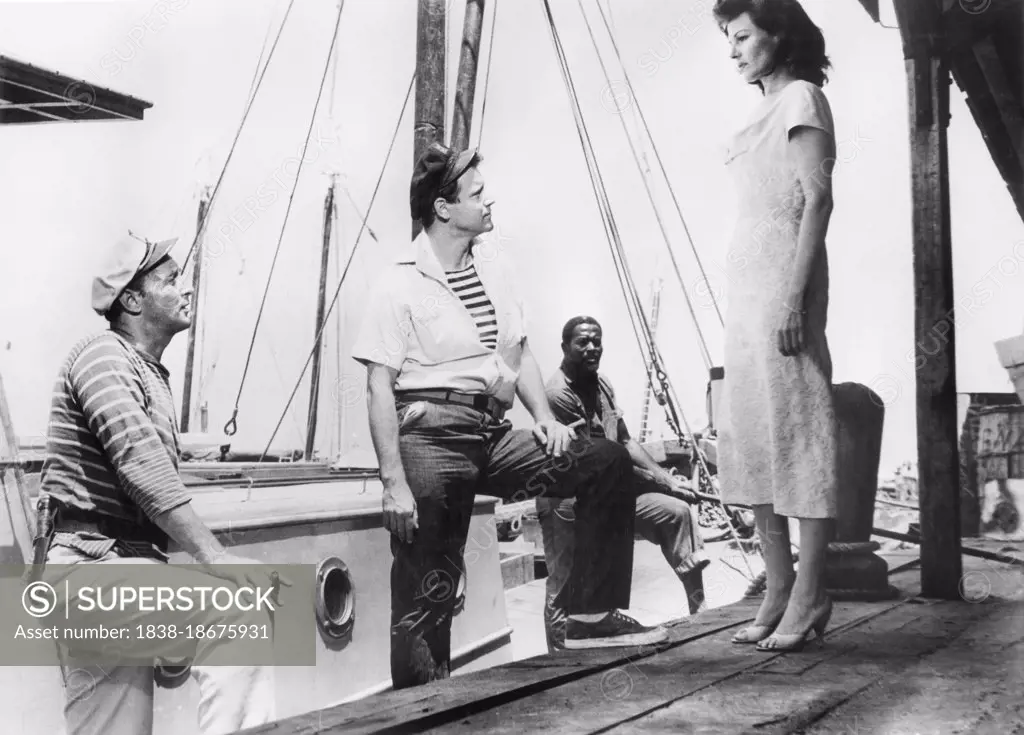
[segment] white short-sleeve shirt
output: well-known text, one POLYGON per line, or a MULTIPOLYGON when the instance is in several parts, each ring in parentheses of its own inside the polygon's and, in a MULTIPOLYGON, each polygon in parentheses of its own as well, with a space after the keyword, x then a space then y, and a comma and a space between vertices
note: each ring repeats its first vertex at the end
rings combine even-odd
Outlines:
POLYGON ((496 350, 482 344, 474 318, 450 287, 427 234, 423 231, 413 243, 410 253, 387 268, 373 290, 353 351, 353 358, 364 364, 376 363, 396 369, 398 374, 394 387, 396 391, 443 389, 491 395, 509 408, 513 404, 523 351, 526 341, 524 307, 499 249, 483 238, 472 245, 473 262, 483 287, 495 310, 498 332, 496 350))

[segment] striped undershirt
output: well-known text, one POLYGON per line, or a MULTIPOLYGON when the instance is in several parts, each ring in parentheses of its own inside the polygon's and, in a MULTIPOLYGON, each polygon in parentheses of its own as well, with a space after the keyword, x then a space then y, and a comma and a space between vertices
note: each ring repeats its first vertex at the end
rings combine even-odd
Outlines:
POLYGON ((467 268, 446 273, 449 285, 460 299, 472 316, 476 325, 481 343, 490 350, 496 349, 498 332, 496 313, 492 303, 486 294, 475 268, 472 262, 467 268))
MULTIPOLYGON (((191 500, 178 473, 179 440, 175 410, 165 366, 134 348, 116 332, 108 331, 83 340, 72 349, 59 372, 52 399, 48 429, 47 454, 42 473, 41 490, 87 517, 114 519, 138 524, 140 533, 165 548, 167 536, 148 519, 191 500)), ((61 533, 55 542, 71 546, 97 557, 111 550, 114 539, 69 540, 61 533)))

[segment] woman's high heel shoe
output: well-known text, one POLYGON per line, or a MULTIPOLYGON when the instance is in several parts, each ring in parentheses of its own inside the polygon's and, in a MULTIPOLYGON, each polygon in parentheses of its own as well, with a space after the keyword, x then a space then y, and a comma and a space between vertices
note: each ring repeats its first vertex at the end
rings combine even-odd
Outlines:
POLYGON ((785 606, 779 616, 772 623, 765 625, 753 624, 739 631, 733 636, 731 640, 733 644, 756 644, 768 637, 779 623, 785 611, 785 606))
POLYGON ((734 644, 756 644, 768 637, 771 634, 778 622, 773 625, 751 625, 739 631, 732 637, 731 642, 734 644))
MULTIPOLYGON (((784 615, 785 609, 784 605, 777 618, 772 622, 766 625, 753 624, 739 631, 732 637, 731 642, 734 644, 756 644, 768 637, 779 623, 784 615)), ((785 594, 788 600, 788 590, 785 594)))
POLYGON ((832 613, 832 600, 828 597, 825 604, 818 612, 809 628, 801 634, 788 635, 775 633, 758 643, 756 649, 763 652, 777 653, 794 652, 802 650, 812 630, 819 638, 823 637, 832 613))

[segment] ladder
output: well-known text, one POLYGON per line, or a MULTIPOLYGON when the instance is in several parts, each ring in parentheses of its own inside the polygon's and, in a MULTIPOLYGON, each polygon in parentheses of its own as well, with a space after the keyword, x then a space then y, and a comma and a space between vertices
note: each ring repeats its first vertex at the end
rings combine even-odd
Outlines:
MULTIPOLYGON (((647 440, 649 433, 649 419, 652 391, 651 364, 646 364, 647 372, 647 378, 645 384, 638 442, 642 444, 647 440)), ((652 309, 650 327, 653 338, 656 334, 660 310, 660 299, 663 282, 659 279, 652 288, 652 309)))
POLYGON ((18 444, 2 379, 0 375, 0 452, 0 487, 3 491, 2 496, 4 514, 7 520, 6 524, 0 524, 0 563, 31 564, 33 557, 34 513, 32 509, 24 471, 25 463, 19 456, 18 444))

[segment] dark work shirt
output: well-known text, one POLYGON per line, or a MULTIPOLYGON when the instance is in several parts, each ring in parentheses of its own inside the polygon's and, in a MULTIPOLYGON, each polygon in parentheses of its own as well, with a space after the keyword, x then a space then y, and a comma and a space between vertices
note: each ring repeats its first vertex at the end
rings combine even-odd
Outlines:
POLYGON ((581 433, 592 438, 604 438, 624 444, 631 438, 622 417, 622 412, 616 404, 614 391, 610 383, 599 374, 596 380, 582 380, 572 381, 560 367, 547 382, 545 387, 549 403, 557 419, 562 423, 568 425, 585 418, 587 424, 581 433))

